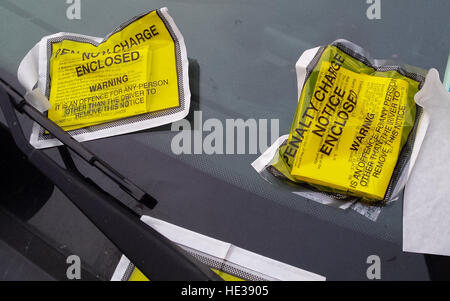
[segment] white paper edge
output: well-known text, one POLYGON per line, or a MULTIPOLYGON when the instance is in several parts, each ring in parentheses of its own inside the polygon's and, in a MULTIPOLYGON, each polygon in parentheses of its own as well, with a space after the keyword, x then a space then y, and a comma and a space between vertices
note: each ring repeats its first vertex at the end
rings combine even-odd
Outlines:
MULTIPOLYGON (((414 144, 413 151, 411 155, 411 161, 412 163, 408 171, 408 176, 410 175, 413 169, 414 164, 417 159, 420 152, 420 148, 423 142, 431 119, 429 114, 424 109, 422 117, 416 135, 416 140, 414 144)), ((412 243, 405 239, 405 232, 407 228, 403 219, 402 226, 403 224, 402 243, 402 251, 405 252, 420 254, 427 254, 445 256, 450 256, 450 252, 438 251, 431 249, 427 245, 418 246, 416 242, 412 243)), ((440 80, 438 71, 434 68, 429 70, 429 72, 433 70, 434 74, 434 82, 424 85, 420 91, 415 95, 415 101, 419 106, 422 101, 426 101, 430 94, 433 95, 436 89, 436 85, 441 86, 447 92, 444 87, 440 80)), ((403 211, 403 217, 408 209, 408 200, 404 198, 403 211)), ((405 186, 405 191, 407 188, 405 186)))
POLYGON ((142 221, 175 243, 188 247, 192 247, 201 252, 213 255, 219 258, 225 258, 231 245, 222 241, 197 233, 164 221, 148 216, 141 216, 142 221))
MULTIPOLYGON (((155 218, 148 216, 142 216, 141 220, 148 225, 175 243, 195 249, 205 253, 245 267, 259 273, 284 281, 324 281, 326 278, 317 274, 300 269, 246 250, 216 239, 191 231, 155 218)), ((117 281, 121 280, 130 262, 127 258, 123 255, 110 281, 117 281)))
POLYGON ((253 162, 252 161, 251 165, 258 173, 262 172, 265 167, 270 163, 278 149, 285 140, 288 139, 289 135, 283 135, 278 138, 266 151, 253 162))
POLYGON ((126 256, 122 255, 118 264, 110 280, 111 281, 122 281, 122 279, 130 263, 130 261, 126 256))
POLYGON ((430 121, 430 117, 428 113, 424 109, 421 118, 420 116, 418 127, 416 132, 416 136, 415 140, 411 154, 409 167, 408 172, 408 178, 410 176, 416 161, 419 154, 420 149, 425 137, 428 127, 430 121))
MULTIPOLYGON (((410 161, 411 163, 409 167, 408 174, 408 178, 411 173, 420 151, 421 146, 423 142, 430 122, 430 115, 424 108, 423 111, 421 118, 420 118, 415 141, 411 155, 410 161)), ((414 98, 416 103, 420 106, 422 101, 430 96, 428 95, 433 93, 435 91, 431 91, 435 86, 426 85, 424 84, 421 90, 416 94, 414 98)), ((434 68, 435 72, 438 72, 434 68)), ((440 84, 440 79, 439 82, 440 84)))
POLYGON ((316 47, 316 48, 309 49, 303 52, 302 54, 296 63, 295 66, 297 77, 298 98, 296 99, 299 101, 301 94, 306 78, 306 69, 309 64, 313 59, 317 53, 319 51, 320 47, 316 47))
POLYGON ((284 281, 325 281, 326 278, 317 274, 289 265, 283 263, 269 258, 232 245, 229 254, 226 259, 228 261, 242 266, 265 275, 284 281))

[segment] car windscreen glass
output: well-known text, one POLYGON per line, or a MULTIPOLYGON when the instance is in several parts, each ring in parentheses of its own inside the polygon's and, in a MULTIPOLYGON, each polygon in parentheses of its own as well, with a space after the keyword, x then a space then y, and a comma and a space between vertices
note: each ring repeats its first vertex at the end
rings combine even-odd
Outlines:
MULTIPOLYGON (((295 62, 304 50, 344 38, 364 47, 375 57, 391 58, 426 69, 436 67, 443 78, 450 42, 444 35, 450 30, 448 15, 450 3, 443 1, 428 2, 407 0, 382 3, 381 20, 370 20, 367 16, 368 5, 363 1, 223 1, 214 3, 193 1, 174 2, 154 1, 81 1, 81 20, 69 20, 66 15, 68 5, 63 1, 17 1, 5 0, 0 3, 1 36, 0 65, 1 75, 19 87, 15 77, 20 60, 42 36, 60 32, 71 32, 102 37, 126 20, 147 10, 167 6, 184 37, 189 59, 189 75, 191 94, 191 109, 187 119, 192 129, 200 129, 208 120, 218 119, 223 126, 223 154, 207 154, 203 148, 194 149, 195 139, 203 139, 210 132, 204 131, 202 137, 189 132, 192 140, 190 154, 175 154, 172 144, 179 131, 167 125, 144 131, 87 142, 83 144, 160 201, 153 211, 140 206, 139 211, 204 234, 221 239, 288 263, 337 278, 339 274, 313 258, 316 251, 332 260, 338 260, 346 248, 335 254, 321 240, 325 239, 333 246, 339 245, 338 237, 352 234, 363 243, 376 238, 378 248, 382 249, 384 244, 402 246, 402 201, 384 207, 377 221, 373 222, 351 210, 341 210, 319 204, 288 192, 282 192, 259 177, 250 165, 273 140, 289 132, 297 101, 295 62), (255 120, 260 145, 254 153, 247 143, 243 154, 238 154, 236 133, 231 139, 226 120, 255 120), (312 248, 305 248, 303 242, 308 242, 312 248), (272 127, 276 133, 271 137, 272 127)), ((93 266, 106 262, 112 266, 117 262, 118 251, 69 203, 59 191, 55 190, 46 205, 29 222, 88 258, 93 266), (91 253, 84 243, 85 237, 96 251, 91 253), (114 256, 106 255, 101 252, 112 252, 114 256)), ((123 192, 75 157, 80 169, 118 198, 130 204, 135 204, 123 192)), ((31 132, 31 122, 22 118, 25 133, 31 132)), ((60 161, 57 149, 47 149, 47 153, 60 161)), ((348 277, 359 275, 356 266, 348 277)), ((351 236, 341 241, 352 244, 351 236)), ((358 258, 366 255, 353 250, 358 258)))

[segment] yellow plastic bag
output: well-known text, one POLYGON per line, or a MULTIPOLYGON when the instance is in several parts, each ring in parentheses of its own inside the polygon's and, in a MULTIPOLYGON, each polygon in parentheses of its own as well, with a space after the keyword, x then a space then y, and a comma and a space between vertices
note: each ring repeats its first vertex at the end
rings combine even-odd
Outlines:
MULTIPOLYGON (((97 38, 77 34, 61 33, 45 37, 29 52, 22 62, 18 72, 19 81, 28 89, 37 83, 38 89, 50 101, 49 118, 80 141, 93 139, 140 130, 175 121, 185 117, 189 111, 190 95, 188 77, 188 62, 183 37, 165 8, 144 13, 124 23, 104 38, 97 38), (29 76, 34 73, 38 73, 35 78, 29 76)), ((39 127, 35 126, 31 139, 32 144, 39 148, 59 144, 39 127)))
POLYGON ((414 140, 416 124, 421 112, 413 101, 424 80, 423 75, 406 69, 419 70, 415 68, 374 64, 359 47, 347 41, 339 40, 332 44, 319 49, 309 65, 288 139, 278 148, 278 154, 271 164, 274 173, 293 182, 310 184, 320 191, 353 196, 372 202, 388 201, 409 158, 409 147, 405 148, 405 144, 411 145, 414 140))

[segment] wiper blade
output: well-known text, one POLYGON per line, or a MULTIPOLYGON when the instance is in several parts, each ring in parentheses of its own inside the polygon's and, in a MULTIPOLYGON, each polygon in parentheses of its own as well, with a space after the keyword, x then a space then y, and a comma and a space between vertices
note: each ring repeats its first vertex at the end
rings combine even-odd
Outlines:
POLYGON ((86 148, 80 143, 74 139, 67 133, 28 103, 20 93, 16 89, 0 78, 0 84, 11 97, 11 99, 16 110, 26 115, 44 128, 62 143, 81 157, 85 161, 99 170, 117 184, 124 191, 136 200, 151 209, 155 207, 158 201, 112 167, 86 148))
POLYGON ((40 124, 61 141, 61 142, 123 186, 124 190, 146 202, 146 198, 150 198, 150 203, 157 203, 154 199, 83 147, 60 128, 27 103, 21 95, 12 87, 0 78, 0 105, 15 142, 22 152, 27 156, 29 161, 54 183, 83 213, 102 233, 112 241, 127 258, 137 266, 142 273, 152 280, 189 280, 193 281, 208 280, 223 280, 206 265, 200 262, 151 227, 142 222, 139 215, 93 182, 82 176, 69 165, 65 170, 44 152, 31 146, 25 137, 16 115, 15 110, 23 113, 40 124))

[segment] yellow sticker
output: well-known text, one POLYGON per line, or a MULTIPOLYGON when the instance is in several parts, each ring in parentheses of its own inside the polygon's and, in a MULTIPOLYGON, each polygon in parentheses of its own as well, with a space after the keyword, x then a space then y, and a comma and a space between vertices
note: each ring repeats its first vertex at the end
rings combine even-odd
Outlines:
POLYGON ((310 102, 304 102, 305 93, 299 101, 307 106, 302 109, 304 118, 300 126, 291 134, 290 141, 299 141, 291 174, 299 180, 340 190, 355 195, 378 200, 383 200, 401 148, 402 135, 406 112, 409 108, 408 97, 408 82, 402 79, 359 74, 344 68, 338 60, 322 62, 310 102))
POLYGON ((65 130, 71 130, 136 115, 164 110, 180 106, 176 59, 174 41, 166 25, 155 10, 140 17, 112 34, 105 40, 98 43, 76 39, 72 40, 67 38, 52 44, 50 64, 50 94, 49 99, 51 106, 47 116, 65 130))
MULTIPOLYGON (((133 271, 128 279, 128 281, 150 281, 138 268, 134 268, 133 271)), ((219 270, 211 268, 211 270, 221 277, 223 280, 228 281, 246 281, 233 275, 226 273, 221 270, 219 270)))

